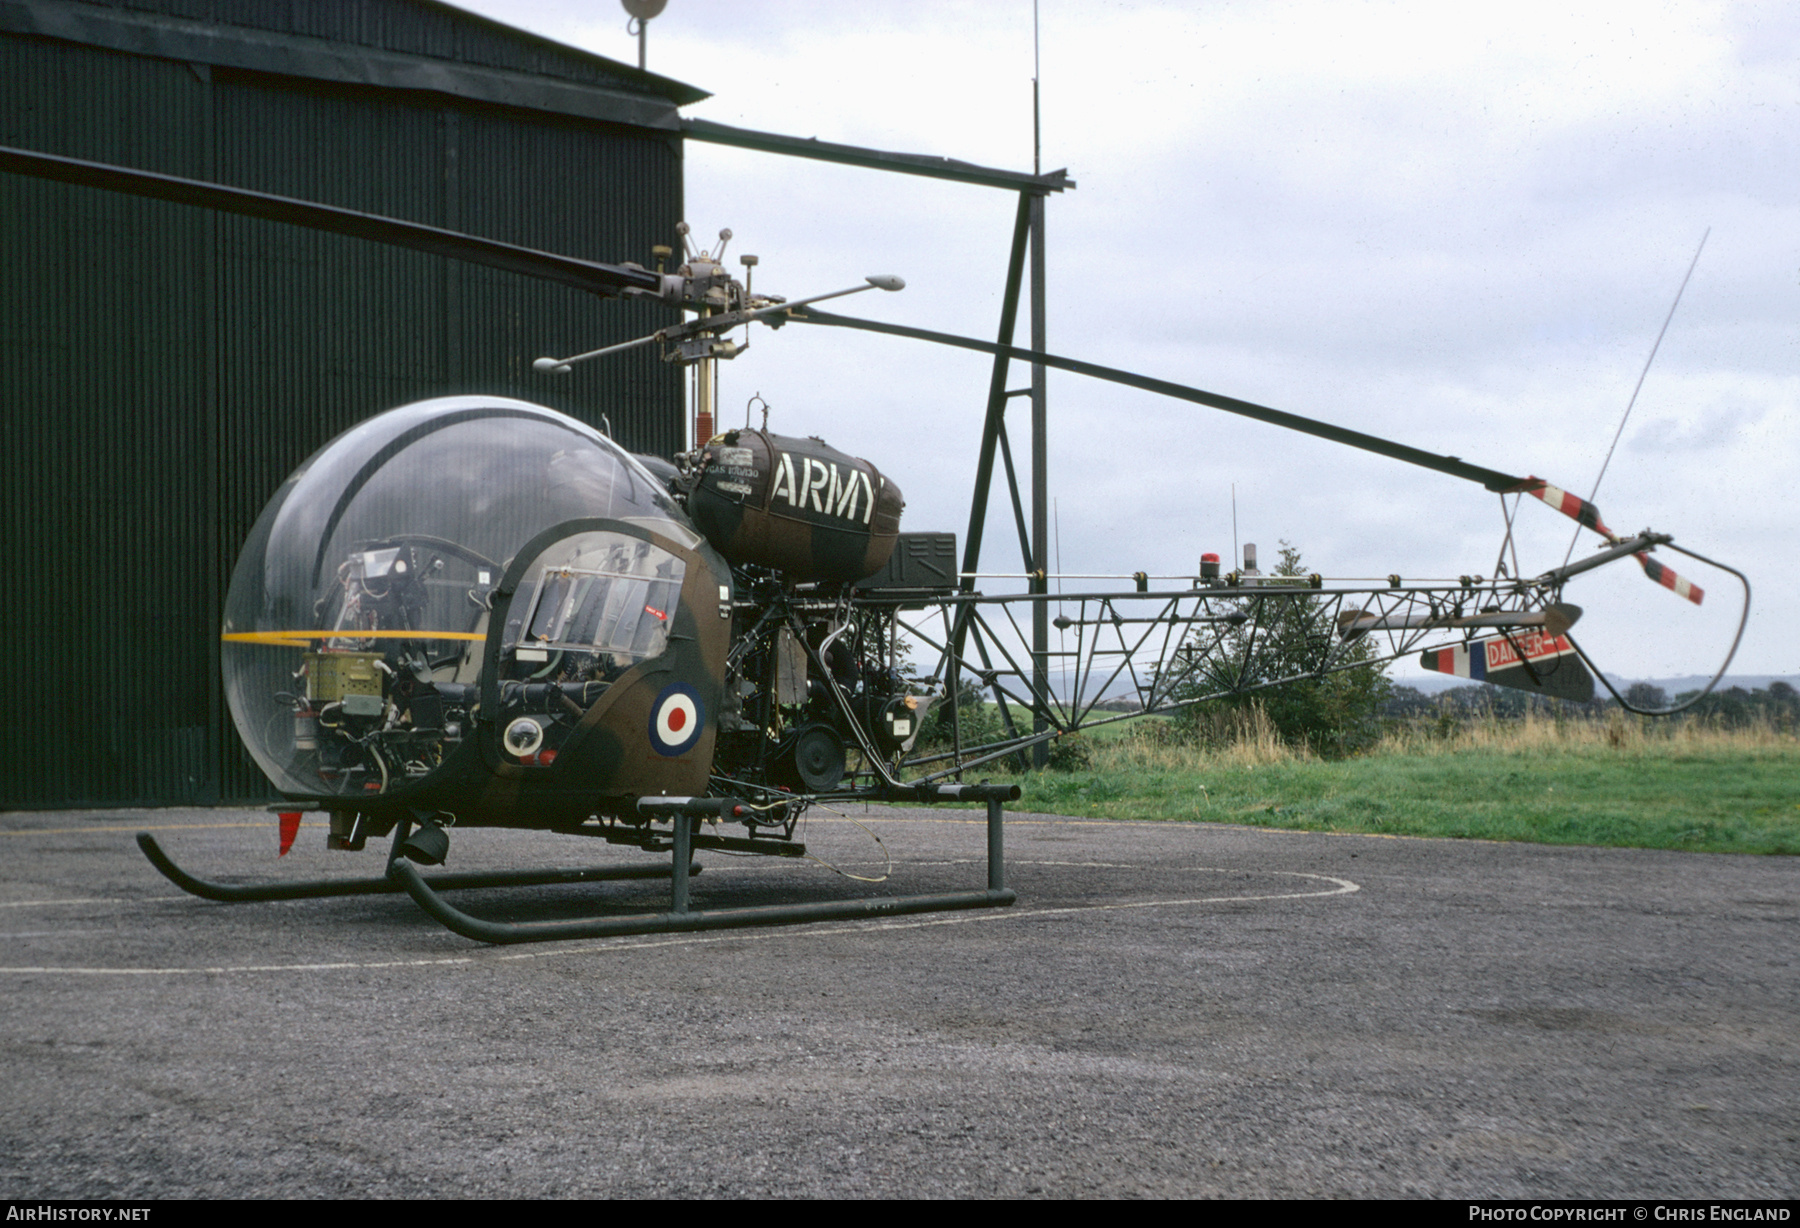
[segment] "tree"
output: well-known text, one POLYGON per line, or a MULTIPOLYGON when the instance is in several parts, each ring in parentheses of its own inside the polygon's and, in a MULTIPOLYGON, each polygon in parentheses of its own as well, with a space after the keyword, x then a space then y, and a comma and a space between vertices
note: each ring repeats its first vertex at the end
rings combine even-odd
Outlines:
POLYGON ((1643 710, 1656 711, 1669 708, 1670 701, 1664 689, 1648 682, 1639 682, 1630 686, 1624 693, 1624 699, 1635 708, 1643 710))
POLYGON ((1677 703, 1697 700, 1689 711, 1690 716, 1733 728, 1765 722, 1778 729, 1790 729, 1800 722, 1800 694, 1788 683, 1777 679, 1766 689, 1745 690, 1739 685, 1698 698, 1696 691, 1686 691, 1676 696, 1677 703))
MULTIPOLYGON (((1196 632, 1188 641, 1189 650, 1200 663, 1192 678, 1174 688, 1177 700, 1223 690, 1232 692, 1212 704, 1241 710, 1257 704, 1286 742, 1332 758, 1367 748, 1380 736, 1380 715, 1392 689, 1380 663, 1333 672, 1322 671, 1349 662, 1368 661, 1376 654, 1369 641, 1339 643, 1323 599, 1305 597, 1263 601, 1248 596, 1236 604, 1250 619, 1217 637, 1211 632, 1196 632), (1311 674, 1281 686, 1263 687, 1273 679, 1311 674)), ((1307 576, 1299 549, 1284 541, 1273 575, 1301 579, 1307 576)), ((1197 736, 1220 725, 1191 710, 1185 726, 1197 736)))
POLYGON ((961 744, 965 750, 999 741, 1006 735, 996 706, 989 703, 989 696, 977 679, 965 675, 959 680, 957 690, 957 721, 952 723, 952 705, 947 697, 932 709, 926 721, 920 746, 936 750, 947 750, 954 745, 956 733, 960 728, 961 744))

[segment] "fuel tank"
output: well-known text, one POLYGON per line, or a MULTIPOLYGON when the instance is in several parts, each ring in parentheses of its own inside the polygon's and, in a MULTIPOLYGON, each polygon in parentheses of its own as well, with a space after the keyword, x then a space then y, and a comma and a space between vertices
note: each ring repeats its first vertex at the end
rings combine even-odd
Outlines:
POLYGON ((854 582, 885 568, 895 543, 904 502, 899 488, 867 461, 845 455, 816 438, 799 439, 748 428, 717 435, 703 447, 700 470, 688 497, 688 512, 699 531, 732 564, 751 564, 777 569, 800 581, 854 582))

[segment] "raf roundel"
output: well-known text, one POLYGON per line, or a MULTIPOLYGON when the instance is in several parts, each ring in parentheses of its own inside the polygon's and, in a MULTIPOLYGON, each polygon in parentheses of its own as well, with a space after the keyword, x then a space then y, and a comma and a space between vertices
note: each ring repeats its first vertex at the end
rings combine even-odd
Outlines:
POLYGON ((704 726, 704 714, 696 689, 686 684, 671 684, 660 693, 653 707, 648 730, 652 747, 662 756, 671 757, 682 755, 696 746, 704 726))

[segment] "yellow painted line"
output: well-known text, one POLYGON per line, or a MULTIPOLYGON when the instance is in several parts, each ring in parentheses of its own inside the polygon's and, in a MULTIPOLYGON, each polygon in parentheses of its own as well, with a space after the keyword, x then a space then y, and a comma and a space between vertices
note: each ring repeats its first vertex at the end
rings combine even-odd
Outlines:
POLYGON ((313 641, 331 639, 419 639, 469 641, 476 642, 485 641, 487 633, 473 632, 339 629, 331 630, 269 631, 224 633, 220 637, 223 642, 273 644, 283 646, 308 647, 313 641))

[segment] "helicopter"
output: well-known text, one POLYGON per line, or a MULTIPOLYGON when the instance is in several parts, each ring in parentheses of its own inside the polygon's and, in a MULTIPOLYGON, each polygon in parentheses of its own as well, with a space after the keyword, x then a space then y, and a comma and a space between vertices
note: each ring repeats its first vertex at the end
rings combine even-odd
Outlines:
POLYGON ((901 532, 904 497, 893 477, 820 441, 746 426, 710 434, 676 457, 635 456, 597 428, 529 401, 493 396, 444 396, 386 411, 328 441, 281 485, 246 540, 225 601, 221 637, 226 698, 245 746, 279 792, 283 852, 307 809, 328 814, 330 847, 351 852, 389 836, 388 870, 378 878, 237 886, 186 873, 145 833, 138 842, 155 866, 188 892, 225 901, 403 891, 452 930, 484 942, 511 942, 1006 905, 1017 899, 1004 885, 1002 815, 1018 786, 962 782, 964 773, 1087 728, 1408 657, 1440 672, 1578 701, 1611 684, 1571 634, 1582 613, 1563 593, 1576 576, 1630 558, 1651 581, 1698 606, 1707 594, 1651 554, 1667 548, 1729 573, 1744 586, 1739 640, 1750 604, 1747 578, 1652 531, 1615 534, 1592 504, 1537 477, 1512 475, 1268 407, 1043 351, 825 313, 816 303, 905 284, 893 275, 794 300, 752 291, 725 268, 724 248, 695 247, 683 225, 680 265, 601 264, 319 204, 25 150, 0 149, 0 170, 313 227, 545 278, 601 295, 660 302, 680 319, 639 339, 533 365, 548 377, 626 349, 657 345, 666 361, 692 367, 712 410, 713 367, 747 348, 729 335, 752 324, 854 328, 999 355, 1204 405, 1472 481, 1512 502, 1495 575, 1374 582, 1260 574, 1252 547, 1231 571, 1208 555, 1192 577, 1137 577, 1128 591, 983 594, 957 564, 954 533, 901 532), (988 807, 988 885, 963 893, 698 911, 687 906, 695 850, 802 856, 795 825, 810 804, 840 800, 975 801, 988 807), (550 922, 484 922, 442 900, 449 888, 670 877, 668 912, 550 922), (416 867, 444 865, 452 830, 482 827, 542 829, 670 855, 669 864, 424 877, 416 867), (1511 556, 1513 512, 1529 497, 1604 539, 1596 554, 1530 575, 1511 556), (1032 669, 1018 623, 1053 602, 1076 645, 1060 689, 1032 669), (956 714, 965 673, 993 692, 1006 729, 999 740, 964 746, 956 714), (921 745, 928 714, 949 708, 950 747, 921 745), (902 669, 908 643, 937 654, 929 671, 902 669), (1100 708, 1121 686, 1135 693, 1135 713, 1100 708))

